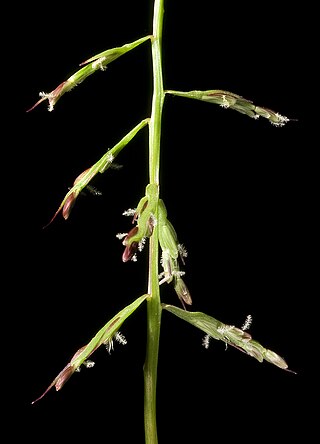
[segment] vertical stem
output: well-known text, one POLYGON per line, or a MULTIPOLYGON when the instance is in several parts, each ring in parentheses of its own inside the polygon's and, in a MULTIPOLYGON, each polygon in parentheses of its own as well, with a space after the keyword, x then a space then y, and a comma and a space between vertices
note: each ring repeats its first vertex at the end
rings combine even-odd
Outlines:
MULTIPOLYGON (((146 444, 157 444, 156 401, 157 372, 161 316, 161 309, 158 272, 159 255, 158 238, 158 229, 156 225, 150 239, 149 260, 148 292, 151 296, 147 303, 147 340, 146 357, 144 367, 144 408, 145 440, 146 444)), ((161 121, 164 98, 162 67, 162 55, 161 51, 162 35, 163 15, 164 11, 163 6, 164 0, 155 0, 154 5, 153 28, 153 37, 151 41, 153 72, 153 88, 152 109, 149 127, 149 182, 158 185, 158 194, 159 192, 160 149, 161 129, 161 121)))
POLYGON ((162 44, 163 6, 164 0, 155 0, 154 5, 153 33, 153 37, 151 41, 153 72, 153 94, 151 118, 149 128, 150 128, 149 137, 149 161, 150 183, 155 183, 159 184, 160 150, 161 126, 161 122, 164 97, 162 67, 162 52, 161 48, 162 44))

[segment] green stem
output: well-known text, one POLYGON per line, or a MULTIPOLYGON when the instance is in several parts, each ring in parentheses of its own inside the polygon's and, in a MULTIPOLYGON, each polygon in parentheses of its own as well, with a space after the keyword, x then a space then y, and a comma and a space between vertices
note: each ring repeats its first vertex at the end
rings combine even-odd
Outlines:
MULTIPOLYGON (((161 306, 158 273, 159 254, 158 239, 158 230, 156 225, 150 238, 148 290, 150 297, 147 303, 147 340, 146 357, 144 367, 144 406, 145 440, 146 444, 158 444, 157 434, 156 411, 156 393, 158 358, 161 317, 161 306)), ((162 37, 162 31, 164 8, 163 6, 164 0, 155 0, 154 5, 153 28, 153 35, 151 43, 153 70, 153 92, 151 116, 149 126, 149 179, 150 183, 157 184, 159 193, 160 147, 161 131, 161 121, 164 98, 162 66, 162 55, 161 51, 162 37)))

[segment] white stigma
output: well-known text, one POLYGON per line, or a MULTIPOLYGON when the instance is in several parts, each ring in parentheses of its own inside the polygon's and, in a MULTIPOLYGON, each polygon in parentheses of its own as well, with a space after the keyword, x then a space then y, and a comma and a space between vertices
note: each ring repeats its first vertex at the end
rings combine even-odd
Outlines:
POLYGON ((249 329, 252 323, 252 316, 249 314, 246 318, 245 322, 244 323, 240 329, 244 331, 249 329))
POLYGON ((211 335, 207 334, 203 337, 202 341, 202 345, 206 348, 204 349, 208 349, 210 340, 210 336, 211 335))
POLYGON ((136 211, 136 209, 132 209, 130 208, 126 210, 122 213, 122 215, 127 216, 134 216, 136 211))

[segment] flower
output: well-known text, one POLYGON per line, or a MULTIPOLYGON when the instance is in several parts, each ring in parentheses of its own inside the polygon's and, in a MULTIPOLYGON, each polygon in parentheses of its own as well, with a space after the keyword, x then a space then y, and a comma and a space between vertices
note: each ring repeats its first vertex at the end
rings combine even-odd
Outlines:
POLYGON ((125 245, 125 249, 122 255, 122 261, 125 262, 132 260, 137 251, 139 243, 140 242, 134 241, 130 242, 130 239, 135 236, 138 232, 138 227, 136 226, 135 225, 125 237, 123 240, 123 245, 125 245))
MULTIPOLYGON (((70 194, 68 193, 64 202, 62 210, 62 214, 65 220, 67 220, 74 205, 77 198, 81 191, 86 185, 82 186, 82 182, 84 178, 90 170, 92 168, 88 168, 79 175, 77 177, 74 181, 73 186, 70 191, 72 191, 70 194), (80 186, 78 188, 74 188, 78 186, 76 185, 80 186)), ((91 174, 90 177, 91 179, 91 174)))
POLYGON ((59 391, 69 379, 72 375, 74 372, 78 371, 80 365, 76 365, 73 363, 81 353, 86 347, 85 345, 84 347, 80 348, 74 355, 70 361, 56 377, 43 393, 36 399, 31 403, 33 404, 43 398, 48 392, 52 387, 56 387, 56 391, 59 391))
POLYGON ((122 243, 125 247, 122 257, 123 262, 126 262, 130 260, 136 261, 136 254, 137 250, 142 251, 145 244, 146 239, 150 237, 157 222, 155 217, 157 201, 157 186, 154 184, 148 184, 146 188, 146 195, 142 198, 140 200, 136 209, 134 210, 131 209, 124 212, 123 215, 133 215, 132 223, 137 223, 125 236, 122 243))
POLYGON ((39 95, 42 98, 39 100, 30 108, 26 111, 29 112, 33 110, 33 109, 41 103, 46 100, 49 102, 48 111, 53 111, 55 105, 61 96, 66 92, 71 90, 75 85, 68 79, 60 84, 52 91, 50 93, 40 92, 39 95))
POLYGON ((62 214, 64 219, 67 220, 74 205, 77 197, 79 193, 73 192, 68 196, 62 209, 62 214))
POLYGON ((204 101, 220 105, 223 108, 228 108, 233 109, 254 119, 258 119, 260 117, 267 119, 271 124, 277 127, 283 127, 288 122, 296 119, 291 119, 265 107, 257 106, 250 100, 248 100, 237 94, 228 91, 220 90, 208 90, 202 91, 196 90, 184 92, 182 91, 166 90, 166 93, 174 94, 175 95, 204 101))
POLYGON ((184 303, 189 304, 187 305, 192 305, 192 299, 189 291, 185 283, 179 274, 174 276, 174 288, 178 297, 181 302, 184 309, 185 309, 185 307, 184 303))
POLYGON ((180 270, 178 258, 184 265, 184 258, 187 257, 187 252, 184 246, 178 242, 178 238, 175 230, 172 224, 167 218, 167 211, 163 201, 160 198, 158 207, 159 213, 159 241, 162 252, 161 259, 161 264, 163 268, 163 272, 159 274, 160 285, 165 282, 169 283, 173 282, 174 289, 184 309, 186 309, 184 304, 192 305, 192 299, 189 290, 181 277, 186 273, 180 270))
POLYGON ((53 221, 62 209, 62 214, 65 220, 69 218, 71 211, 74 205, 77 198, 81 191, 88 183, 92 179, 92 175, 90 172, 91 168, 88 168, 77 177, 74 182, 72 187, 66 195, 63 200, 58 209, 55 213, 51 219, 43 228, 45 228, 53 222, 53 221))
POLYGON ((65 81, 58 85, 58 87, 49 93, 40 92, 41 99, 35 103, 32 107, 27 110, 28 113, 41 103, 47 99, 49 103, 48 110, 52 111, 57 102, 64 93, 69 91, 82 82, 89 76, 98 70, 104 71, 108 64, 127 52, 133 49, 152 37, 148 35, 133 42, 122 46, 113 48, 102 52, 92 57, 81 63, 82 68, 78 70, 65 81))

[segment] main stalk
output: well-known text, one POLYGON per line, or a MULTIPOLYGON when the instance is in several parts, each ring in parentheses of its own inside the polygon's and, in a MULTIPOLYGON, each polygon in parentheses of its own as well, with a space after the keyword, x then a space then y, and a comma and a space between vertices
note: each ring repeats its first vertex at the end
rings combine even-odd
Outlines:
MULTIPOLYGON (((144 367, 144 410, 145 432, 145 440, 146 444, 157 444, 156 401, 157 372, 161 316, 161 307, 158 274, 159 254, 158 229, 156 224, 150 239, 149 258, 148 292, 151 296, 147 303, 147 340, 146 357, 144 367)), ((154 0, 153 25, 153 37, 151 42, 153 73, 153 92, 151 116, 149 126, 149 182, 157 185, 159 194, 160 151, 161 125, 162 113, 164 98, 162 67, 162 53, 161 49, 162 41, 162 34, 164 7, 163 6, 164 0, 154 0)))

